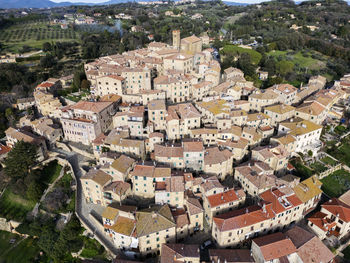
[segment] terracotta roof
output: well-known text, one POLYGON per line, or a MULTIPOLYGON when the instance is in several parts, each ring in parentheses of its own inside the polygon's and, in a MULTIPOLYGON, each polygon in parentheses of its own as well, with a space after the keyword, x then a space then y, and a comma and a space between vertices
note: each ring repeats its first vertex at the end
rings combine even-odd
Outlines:
POLYGON ((349 190, 346 192, 338 198, 340 201, 350 206, 350 190, 349 190))
POLYGON ((92 180, 101 186, 104 186, 106 183, 111 182, 112 178, 110 175, 99 169, 95 169, 93 168, 89 170, 88 173, 87 173, 80 178, 83 179, 90 179, 92 180))
POLYGON ((156 206, 148 209, 145 209, 136 213, 136 221, 137 219, 136 227, 137 237, 139 237, 147 235, 164 230, 172 228, 175 228, 176 224, 172 215, 170 209, 168 205, 160 206, 156 206))
POLYGON ((148 102, 148 109, 151 110, 164 110, 165 112, 166 108, 166 105, 165 100, 150 100, 152 101, 148 102))
POLYGON ((254 258, 251 255, 251 253, 249 249, 209 249, 209 257, 212 263, 218 263, 222 262, 233 263, 238 263, 243 262, 241 263, 255 262, 254 258))
POLYGON ((189 219, 186 212, 183 208, 176 208, 171 210, 172 216, 173 216, 176 223, 176 227, 179 228, 181 228, 185 226, 190 224, 189 219))
POLYGON ((270 205, 266 205, 266 213, 260 206, 254 205, 249 207, 231 211, 214 217, 213 220, 218 228, 221 232, 239 229, 262 222, 266 220, 272 219, 275 215, 272 210, 270 205))
POLYGON ((298 252, 297 252, 299 256, 303 262, 330 262, 333 260, 335 256, 321 240, 317 237, 313 237, 310 241, 306 242, 305 244, 298 248, 298 252))
POLYGON ((203 152, 204 150, 203 142, 201 141, 191 141, 187 142, 183 142, 183 151, 186 152, 203 152))
POLYGON ((264 192, 260 194, 260 196, 264 201, 269 202, 272 204, 271 209, 277 214, 281 213, 285 211, 289 210, 302 204, 300 200, 295 194, 287 195, 280 191, 281 188, 271 188, 271 189, 264 192))
POLYGON ((193 43, 201 41, 202 40, 194 35, 181 39, 181 42, 184 42, 193 43))
POLYGON ((162 251, 160 263, 164 263, 183 262, 184 257, 185 258, 195 258, 199 260, 200 256, 200 254, 199 245, 179 244, 162 244, 162 251))
POLYGON ((131 185, 129 183, 121 181, 114 181, 107 185, 102 189, 105 191, 110 191, 120 196, 124 195, 130 188, 131 190, 131 185))
POLYGON ((111 102, 98 102, 84 101, 80 101, 75 104, 67 107, 66 106, 65 110, 73 109, 74 110, 81 110, 88 111, 96 113, 99 113, 108 107, 113 103, 111 102))
POLYGON ((337 223, 333 220, 327 217, 327 214, 320 212, 316 212, 316 213, 310 216, 307 220, 311 222, 314 225, 318 227, 318 228, 326 233, 329 233, 329 235, 333 235, 337 236, 340 234, 331 230, 337 226, 337 223))
POLYGON ((234 156, 233 155, 230 151, 226 149, 222 151, 220 151, 218 147, 213 147, 215 148, 207 148, 205 151, 204 161, 205 165, 220 164, 221 164, 226 161, 227 161, 234 156))
POLYGON ((257 238, 252 241, 258 245, 261 251, 265 261, 269 261, 274 259, 278 259, 282 257, 287 256, 296 252, 298 251, 290 239, 287 239, 285 235, 280 232, 278 232, 273 234, 257 238))
POLYGON ((156 157, 172 157, 176 158, 183 157, 183 147, 175 146, 165 146, 157 144, 154 147, 154 152, 156 157))
POLYGON ((332 198, 327 202, 323 204, 322 203, 322 208, 327 210, 328 211, 332 214, 338 217, 342 220, 348 223, 349 221, 350 223, 350 206, 348 205, 347 205, 338 199, 336 198, 332 198))
POLYGON ((225 204, 237 201, 242 198, 241 196, 237 196, 237 195, 234 189, 231 189, 224 192, 208 196, 207 197, 209 203, 211 207, 211 208, 219 206, 223 204, 225 204))
POLYGON ((131 168, 135 161, 134 159, 129 157, 125 155, 121 155, 118 159, 114 160, 112 164, 111 163, 111 167, 124 174, 126 173, 129 168, 131 168))
POLYGON ((203 212, 203 208, 201 204, 197 198, 192 197, 188 197, 186 200, 186 204, 187 210, 190 215, 193 215, 198 214, 203 212))

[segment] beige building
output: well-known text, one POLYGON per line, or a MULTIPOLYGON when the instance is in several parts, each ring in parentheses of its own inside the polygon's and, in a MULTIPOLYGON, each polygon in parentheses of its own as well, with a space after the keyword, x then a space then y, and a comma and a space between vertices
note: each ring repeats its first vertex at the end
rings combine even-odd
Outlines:
POLYGON ((39 113, 44 116, 50 116, 48 117, 58 118, 59 116, 59 111, 62 106, 62 105, 58 98, 53 96, 52 94, 45 91, 39 90, 35 90, 34 92, 35 104, 39 113))
POLYGON ((282 233, 278 232, 276 233, 265 236, 256 238, 252 240, 251 250, 252 256, 257 263, 274 262, 278 263, 282 261, 282 259, 288 262, 303 262, 297 253, 297 249, 291 240, 282 233))
POLYGON ((120 74, 125 80, 124 80, 126 88, 126 92, 129 94, 136 94, 140 93, 141 90, 151 90, 151 70, 146 68, 124 68, 120 74))
POLYGON ((156 161, 161 163, 166 164, 173 168, 178 169, 182 169, 185 167, 184 160, 184 150, 182 146, 180 145, 155 145, 154 148, 154 157, 156 161))
POLYGON ((202 39, 197 37, 194 35, 192 35, 192 36, 181 39, 180 50, 188 54, 192 54, 198 53, 202 51, 202 39))
POLYGON ((270 145, 259 147, 252 149, 252 157, 251 155, 252 160, 260 161, 265 163, 274 170, 277 174, 281 174, 285 172, 288 164, 289 158, 289 154, 283 145, 271 145, 270 143, 270 145))
POLYGON ((275 189, 268 190, 260 195, 262 202, 261 206, 257 205, 251 206, 237 210, 232 211, 216 216, 213 219, 212 236, 216 244, 220 247, 226 247, 234 245, 261 234, 265 234, 269 231, 281 229, 285 226, 298 221, 303 218, 301 211, 302 202, 292 192, 287 194, 281 189, 273 188, 275 189))
POLYGON ((177 244, 163 244, 162 247, 162 251, 161 256, 160 263, 171 263, 175 262, 182 263, 190 262, 195 263, 200 263, 200 254, 199 245, 177 244))
POLYGON ((327 117, 329 111, 317 101, 313 101, 315 102, 304 103, 300 105, 300 106, 296 108, 295 113, 296 116, 315 123, 321 125, 323 122, 327 117))
POLYGON ((132 106, 128 111, 118 112, 113 116, 113 127, 119 129, 125 129, 129 131, 130 136, 134 137, 139 138, 147 137, 148 132, 147 127, 143 127, 145 126, 145 107, 143 106, 132 106))
POLYGON ((350 230, 350 206, 344 203, 337 198, 333 198, 321 205, 321 211, 316 213, 308 218, 308 226, 315 232, 318 237, 322 240, 326 238, 334 237, 340 239, 349 234, 350 230))
POLYGON ((255 196, 273 187, 278 185, 277 177, 273 173, 273 169, 263 162, 251 162, 249 163, 245 163, 237 167, 235 167, 235 171, 234 176, 235 180, 239 181, 244 191, 253 196, 255 196))
POLYGON ((20 110, 25 110, 29 108, 30 108, 35 105, 35 98, 33 97, 29 97, 27 98, 22 98, 17 100, 16 107, 20 110))
POLYGON ((101 134, 92 142, 94 154, 97 159, 99 159, 99 156, 106 150, 112 151, 120 153, 126 154, 137 157, 143 159, 145 158, 145 142, 142 140, 128 138, 128 133, 118 131, 114 129, 107 135, 101 134))
POLYGON ((183 149, 184 165, 185 169, 190 169, 196 171, 203 171, 204 165, 204 155, 205 150, 204 149, 203 142, 201 141, 183 141, 182 146, 183 144, 183 149))
POLYGON ((104 186, 103 191, 103 198, 104 196, 103 202, 103 206, 107 206, 113 202, 117 202, 122 203, 123 200, 132 194, 131 186, 129 183, 122 181, 114 181, 104 186))
POLYGON ((205 212, 205 218, 210 226, 212 225, 212 221, 213 217, 226 212, 230 211, 245 203, 246 195, 243 190, 229 189, 221 193, 210 195, 205 195, 203 199, 203 205, 205 212))
POLYGON ((129 178, 129 174, 132 169, 134 168, 136 161, 132 158, 123 154, 118 157, 104 164, 101 168, 103 171, 112 176, 114 182, 115 181, 125 181, 129 178))
POLYGON ((203 230, 204 226, 203 227, 204 221, 203 223, 204 217, 204 210, 201 204, 197 198, 193 197, 186 196, 185 199, 185 205, 188 215, 190 223, 189 228, 189 234, 192 234, 198 231, 203 230))
POLYGON ((138 207, 130 206, 121 206, 113 203, 106 207, 102 214, 103 226, 104 226, 105 234, 109 236, 112 240, 115 246, 119 249, 125 249, 130 250, 138 248, 138 239, 136 233, 136 223, 135 214, 138 207))
POLYGON ((139 250, 142 255, 147 255, 155 253, 161 253, 161 245, 174 242, 176 238, 176 224, 168 204, 160 207, 154 207, 136 212, 136 231, 139 242, 139 250))
POLYGON ((292 106, 284 104, 275 104, 277 105, 269 106, 264 108, 264 113, 270 117, 271 119, 271 123, 269 123, 273 126, 276 126, 281 122, 291 118, 294 117, 295 113, 295 108, 292 106))
POLYGON ((180 74, 182 75, 166 75, 158 76, 158 77, 154 79, 154 88, 158 90, 164 91, 166 94, 166 99, 176 103, 177 102, 183 102, 187 101, 190 97, 190 92, 191 86, 194 81, 193 77, 192 77, 188 75, 184 75, 180 74))
POLYGON ((313 176, 301 182, 296 186, 293 189, 298 198, 302 201, 304 205, 303 208, 303 212, 302 210, 303 215, 306 215, 316 208, 321 198, 323 192, 321 191, 322 182, 317 179, 316 175, 313 176))
POLYGON ((266 89, 264 92, 254 93, 250 95, 249 94, 248 100, 250 103, 250 108, 251 110, 255 110, 259 112, 261 112, 263 107, 269 106, 275 104, 276 104, 280 101, 279 99, 279 95, 272 90, 266 89))
POLYGON ((154 129, 157 130, 165 130, 166 128, 166 120, 165 120, 167 113, 165 100, 153 100, 148 103, 148 120, 154 123, 154 129))
POLYGON ((171 175, 170 177, 165 178, 165 181, 156 181, 155 186, 155 203, 163 205, 163 204, 167 204, 172 207, 184 207, 184 196, 185 186, 183 173, 177 173, 174 171, 171 175))
POLYGON ((254 128, 269 126, 271 122, 271 118, 267 114, 261 113, 250 113, 252 114, 248 114, 247 119, 246 125, 252 127, 256 127, 254 128))
POLYGON ((232 174, 233 170, 233 155, 230 151, 226 149, 222 151, 220 151, 218 147, 213 147, 215 148, 209 148, 205 149, 204 160, 204 171, 205 173, 214 174, 218 176, 221 180, 224 180, 226 176, 232 174))
POLYGON ((230 67, 224 70, 224 79, 227 81, 232 80, 230 81, 239 80, 244 80, 244 74, 241 70, 237 68, 230 67))
POLYGON ((73 105, 65 107, 61 109, 61 116, 60 121, 62 125, 63 130, 65 139, 69 141, 78 142, 88 145, 94 140, 103 132, 107 130, 112 123, 112 119, 111 114, 114 113, 114 106, 112 102, 100 102, 80 101, 73 105))
POLYGON ((20 119, 20 127, 24 127, 26 126, 31 127, 32 131, 37 134, 44 137, 48 142, 51 145, 55 144, 56 142, 57 141, 61 139, 63 135, 62 130, 58 125, 53 123, 54 122, 50 119, 45 117, 37 119, 32 121, 31 119, 26 116, 25 116, 20 119))
POLYGON ((133 191, 134 195, 144 198, 155 198, 155 192, 157 183, 163 182, 164 183, 166 179, 171 177, 171 169, 167 167, 156 167, 152 165, 143 165, 137 164, 131 174, 131 178, 133 186, 133 191))
POLYGON ((299 118, 293 118, 288 121, 282 122, 279 125, 278 130, 278 134, 282 135, 287 134, 291 134, 295 139, 296 143, 295 152, 306 152, 310 149, 314 151, 321 146, 320 137, 323 126, 317 124, 310 121, 299 118))
POLYGON ((201 124, 201 115, 194 106, 190 103, 186 103, 182 104, 173 105, 168 107, 168 114, 166 118, 167 126, 166 132, 168 140, 177 139, 183 138, 185 135, 189 135, 191 129, 199 128, 201 124))
POLYGON ((163 58, 163 62, 164 70, 173 70, 183 73, 181 74, 191 73, 193 70, 194 64, 193 59, 193 55, 191 55, 183 53, 177 53, 163 58))
POLYGON ((100 96, 102 96, 112 94, 116 94, 122 96, 125 91, 125 80, 123 77, 116 75, 108 75, 106 76, 102 76, 97 78, 97 84, 95 90, 95 95, 100 96))
POLYGON ((279 98, 279 102, 289 105, 291 105, 295 103, 297 99, 297 88, 289 84, 277 84, 267 90, 271 90, 273 91, 277 94, 279 98))
POLYGON ((86 173, 86 174, 81 177, 81 181, 83 193, 86 202, 89 203, 99 204, 101 205, 105 204, 104 199, 104 187, 111 183, 113 179, 110 175, 106 173, 99 169, 93 168, 86 173))

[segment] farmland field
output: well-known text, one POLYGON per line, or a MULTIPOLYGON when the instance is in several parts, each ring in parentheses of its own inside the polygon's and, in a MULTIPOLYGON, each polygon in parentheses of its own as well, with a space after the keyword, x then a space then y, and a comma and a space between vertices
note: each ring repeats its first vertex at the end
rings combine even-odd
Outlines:
POLYGON ((307 53, 308 54, 302 54, 301 52, 297 52, 279 51, 274 50, 267 53, 267 54, 277 59, 280 58, 284 60, 291 61, 295 65, 296 65, 300 68, 306 69, 307 68, 311 70, 313 69, 317 70, 320 69, 325 68, 326 64, 322 59, 322 61, 318 59, 311 57, 311 54, 307 53))
POLYGON ((29 46, 33 48, 42 48, 42 44, 45 42, 60 41, 60 42, 73 41, 79 41, 79 34, 71 28, 65 29, 61 29, 59 25, 50 25, 49 21, 45 20, 41 20, 37 21, 33 21, 24 23, 17 23, 8 27, 4 28, 0 31, 0 42, 2 42, 6 50, 8 51, 17 53, 24 45, 29 46))

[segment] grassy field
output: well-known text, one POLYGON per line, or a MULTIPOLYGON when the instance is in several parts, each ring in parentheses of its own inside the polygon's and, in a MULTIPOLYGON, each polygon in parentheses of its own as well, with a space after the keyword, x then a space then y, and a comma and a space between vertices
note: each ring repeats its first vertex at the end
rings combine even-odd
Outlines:
POLYGON ((277 59, 280 58, 283 60, 291 61, 295 65, 296 65, 301 69, 318 70, 326 67, 326 63, 325 62, 311 57, 311 55, 309 52, 306 56, 300 52, 293 54, 292 53, 287 51, 283 51, 273 50, 266 54, 269 56, 271 56, 277 59))
MULTIPOLYGON (((10 219, 21 221, 25 218, 27 213, 33 209, 36 203, 37 202, 29 200, 24 197, 14 194, 11 190, 7 189, 4 193, 0 200, 0 216, 10 219)), ((60 172, 62 168, 56 161, 52 161, 42 169, 41 174, 41 181, 45 184, 49 185, 58 177, 60 172)))
POLYGON ((0 231, 0 263, 7 263, 12 262, 21 263, 34 262, 34 258, 38 255, 39 249, 36 245, 36 241, 31 238, 24 239, 18 235, 3 231, 0 231), (15 243, 11 244, 10 241, 12 239, 16 239, 15 243))
POLYGON ((252 61, 254 64, 258 64, 260 61, 262 57, 262 55, 258 52, 252 49, 244 48, 234 45, 227 45, 223 47, 223 48, 220 52, 224 55, 232 54, 234 55, 238 55, 243 53, 247 53, 250 54, 252 61))
POLYGON ((331 197, 338 197, 345 192, 350 189, 350 173, 342 169, 337 171, 322 179, 321 180, 322 184, 323 182, 322 189, 325 193, 331 197))
POLYGON ((8 219, 12 219, 20 221, 24 219, 27 213, 33 209, 35 205, 35 202, 31 201, 28 200, 20 196, 13 193, 9 190, 7 189, 4 193, 0 200, 0 216, 8 219))
POLYGON ((323 164, 319 162, 314 162, 316 163, 312 163, 312 164, 308 166, 311 168, 316 172, 319 173, 321 173, 327 170, 327 169, 323 164))
POLYGON ((343 142, 341 146, 328 151, 328 154, 332 155, 334 158, 340 161, 349 166, 350 166, 350 146, 349 142, 345 142, 344 144, 343 142))
POLYGON ((59 25, 50 25, 48 21, 35 21, 37 22, 18 23, 6 28, 0 29, 0 42, 2 42, 5 47, 5 50, 11 52, 18 53, 24 45, 26 45, 34 48, 41 49, 44 42, 60 41, 63 42, 76 40, 77 42, 79 39, 79 34, 75 32, 72 28, 65 29, 61 29, 59 25))
POLYGON ((80 255, 81 257, 93 259, 105 259, 106 254, 105 251, 104 247, 100 245, 100 243, 94 239, 89 238, 85 237, 84 240, 84 247, 81 254, 80 255))

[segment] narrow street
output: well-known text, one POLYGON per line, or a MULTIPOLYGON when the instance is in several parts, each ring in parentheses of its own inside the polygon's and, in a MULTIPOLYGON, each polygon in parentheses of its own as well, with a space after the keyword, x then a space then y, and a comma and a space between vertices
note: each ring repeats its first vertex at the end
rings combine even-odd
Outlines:
POLYGON ((115 255, 117 255, 121 253, 113 244, 112 240, 108 238, 103 231, 94 226, 95 223, 91 220, 90 213, 93 208, 85 202, 82 192, 82 187, 81 183, 80 178, 83 174, 83 172, 80 166, 80 161, 85 159, 83 156, 79 156, 78 154, 73 152, 69 152, 59 149, 53 150, 58 153, 64 157, 72 166, 74 174, 76 181, 76 212, 78 216, 94 235, 96 235, 101 242, 102 240, 102 245, 105 247, 115 255))

